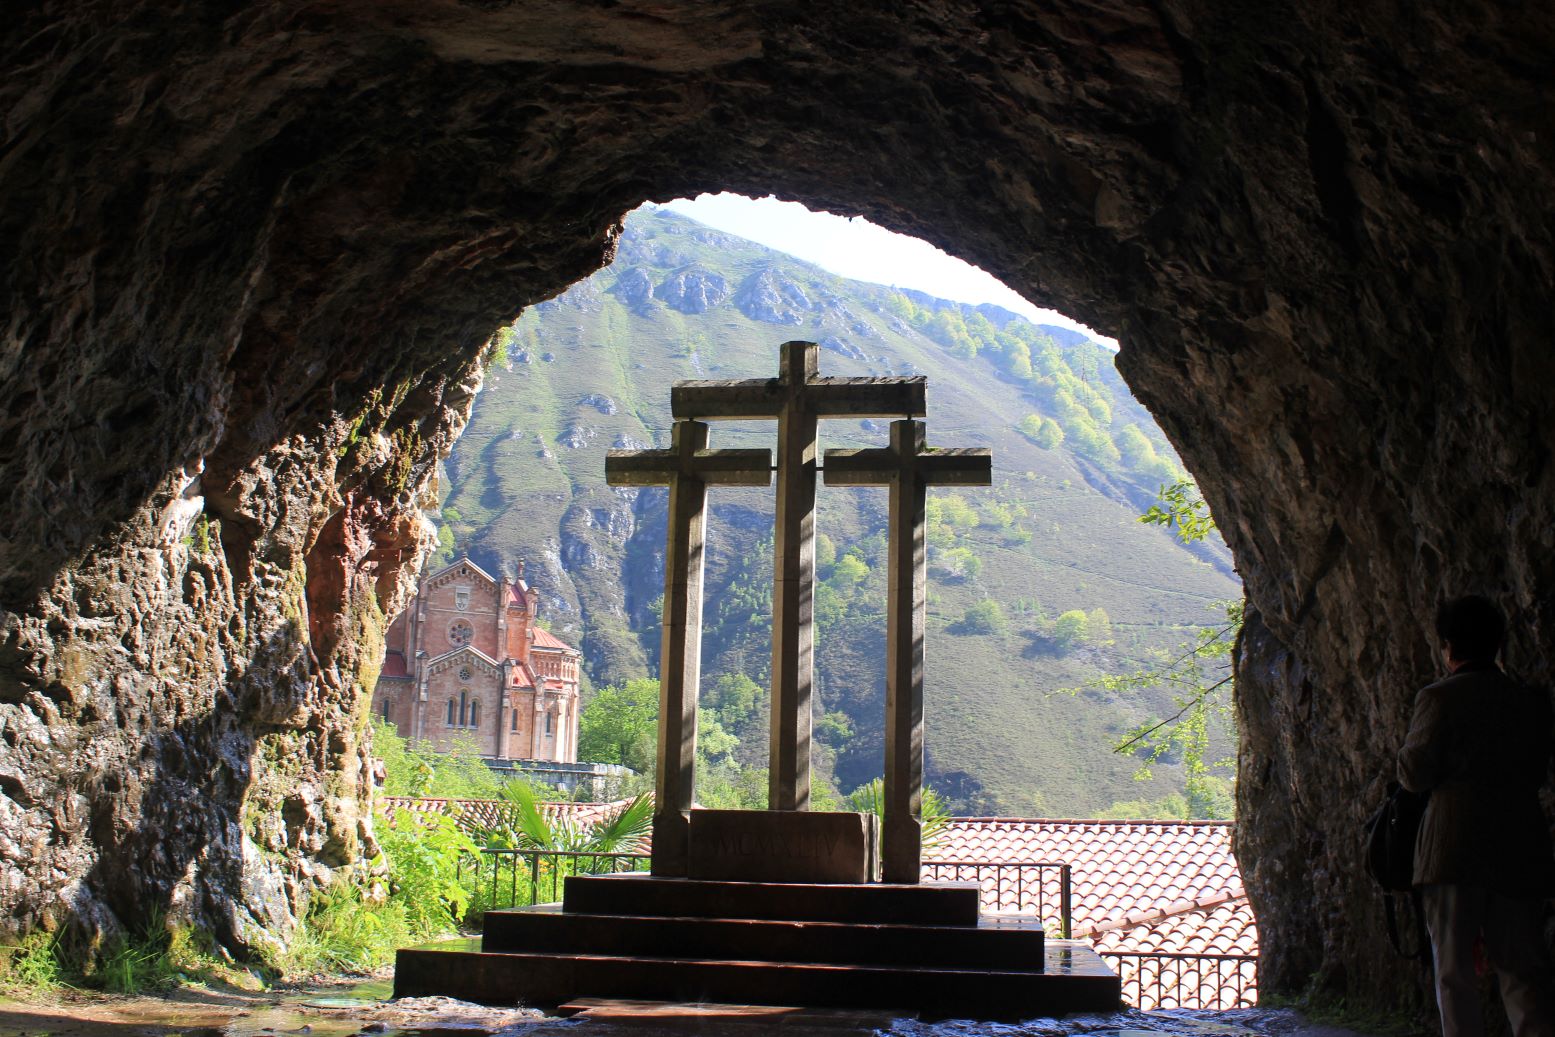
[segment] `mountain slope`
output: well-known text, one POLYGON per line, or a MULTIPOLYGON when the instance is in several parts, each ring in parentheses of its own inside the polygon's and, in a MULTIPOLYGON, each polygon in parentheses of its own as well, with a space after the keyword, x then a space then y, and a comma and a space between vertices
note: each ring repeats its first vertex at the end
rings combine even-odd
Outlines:
MULTIPOLYGON (((530 309, 503 336, 506 356, 493 366, 467 430, 446 465, 442 561, 465 549, 482 565, 510 570, 523 558, 557 632, 580 644, 595 684, 652 673, 658 646, 655 605, 661 592, 665 493, 605 487, 602 456, 607 448, 668 444, 669 386, 680 378, 772 377, 781 341, 802 337, 822 344, 822 373, 836 375, 928 374, 930 445, 992 447, 995 487, 932 493, 927 702, 930 777, 961 810, 1081 815, 1121 800, 1163 796, 1178 779, 1167 766, 1147 788, 1133 781, 1134 762, 1107 752, 1116 735, 1165 708, 1161 695, 1058 694, 1172 646, 1215 618, 1213 603, 1241 594, 1222 545, 1186 550, 1164 531, 1136 521, 1158 486, 1177 477, 1177 462, 1147 414, 1126 392, 1106 349, 1066 329, 1038 327, 994 306, 973 307, 850 280, 661 209, 631 215, 614 264, 555 299, 530 309), (1097 629, 1074 635, 1076 609, 1097 629)), ((819 507, 822 585, 817 588, 818 731, 824 766, 844 791, 880 773, 883 688, 884 489, 822 489, 819 507)), ((766 684, 772 491, 714 489, 708 551, 703 694, 721 674, 742 673, 766 684)), ((830 421, 822 425, 823 447, 881 445, 886 422, 830 421)), ((716 423, 713 445, 771 446, 771 422, 716 423)), ((764 762, 764 723, 743 716, 737 756, 753 766, 764 762)))

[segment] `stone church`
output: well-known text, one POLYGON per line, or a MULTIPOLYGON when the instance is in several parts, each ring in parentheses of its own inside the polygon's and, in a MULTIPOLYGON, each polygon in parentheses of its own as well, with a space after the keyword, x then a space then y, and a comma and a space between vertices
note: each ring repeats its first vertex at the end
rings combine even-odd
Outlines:
POLYGON ((373 711, 395 725, 401 735, 449 750, 458 734, 473 735, 481 755, 498 760, 576 761, 581 653, 537 625, 538 596, 524 583, 521 566, 517 580, 494 578, 466 557, 423 579, 412 602, 387 630, 385 659, 374 696, 373 711))

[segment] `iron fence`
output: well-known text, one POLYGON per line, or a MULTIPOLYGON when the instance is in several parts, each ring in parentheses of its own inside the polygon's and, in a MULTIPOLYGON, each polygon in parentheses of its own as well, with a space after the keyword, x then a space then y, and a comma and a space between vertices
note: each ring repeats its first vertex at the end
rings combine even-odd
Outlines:
MULTIPOLYGON (((1174 1008, 1222 1010, 1257 1006, 1257 954, 1193 954, 1169 952, 1099 950, 1099 954, 1119 971, 1124 1002, 1143 1010, 1174 1008)), ((967 860, 934 860, 922 862, 922 880, 976 882, 980 890, 980 905, 985 911, 1033 916, 1050 925, 1049 932, 1067 939, 1072 933, 1072 869, 1068 863, 1040 861, 991 862, 967 860)), ((646 853, 604 853, 488 848, 481 850, 477 879, 483 909, 559 901, 565 877, 646 871, 651 857, 646 853)))
POLYGON ((1037 861, 1004 861, 998 862, 946 859, 923 861, 920 877, 926 881, 976 881, 980 888, 980 904, 983 909, 992 913, 1028 915, 1056 925, 1059 936, 1070 939, 1072 928, 1072 868, 1068 863, 1037 861))
POLYGON ((1099 954, 1116 967, 1122 981, 1123 1001, 1142 1010, 1173 1008, 1224 1010, 1257 1006, 1257 955, 1233 954, 1193 954, 1145 951, 1103 951, 1099 954))
POLYGON ((569 875, 595 875, 645 871, 651 858, 648 853, 558 851, 523 849, 486 848, 481 850, 482 860, 478 862, 477 886, 485 895, 483 906, 487 908, 513 907, 560 901, 564 878, 569 875), (527 894, 527 900, 520 897, 520 892, 527 894), (540 899, 543 892, 548 899, 540 899))

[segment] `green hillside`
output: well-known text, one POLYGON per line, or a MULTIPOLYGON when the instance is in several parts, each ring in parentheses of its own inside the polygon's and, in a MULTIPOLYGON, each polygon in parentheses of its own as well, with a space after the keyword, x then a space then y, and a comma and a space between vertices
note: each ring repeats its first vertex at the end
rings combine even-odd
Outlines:
MULTIPOLYGON (((1163 710, 1165 695, 1059 694, 1176 645, 1216 618, 1214 603, 1241 595, 1223 545, 1183 547, 1165 530, 1136 521, 1161 484, 1179 475, 1178 462, 1146 412, 1126 392, 1107 349, 1063 328, 1039 327, 994 306, 973 307, 850 280, 666 211, 647 208, 630 216, 614 264, 526 313, 506 332, 467 430, 446 464, 439 564, 465 549, 484 566, 512 571, 521 558, 553 630, 580 645, 594 686, 654 673, 666 493, 605 487, 602 461, 607 448, 668 444, 670 384, 681 378, 771 377, 781 342, 799 337, 821 343, 824 375, 928 374, 930 445, 992 447, 994 487, 932 493, 927 708, 930 781, 961 811, 1087 816, 1122 800, 1159 799, 1181 784, 1170 765, 1145 784, 1134 781, 1135 762, 1108 751, 1116 736, 1163 710), (1094 629, 1075 628, 1077 609, 1094 629)), ((825 772, 845 792, 880 773, 883 688, 884 489, 822 489, 817 675, 825 772)), ((772 491, 714 490, 708 555, 704 690, 722 674, 741 673, 766 684, 772 491)), ((832 421, 822 425, 823 447, 882 445, 886 422, 832 421)), ((770 446, 772 423, 716 423, 713 445, 770 446)), ((764 765, 765 724, 745 722, 735 757, 752 766, 764 765)))

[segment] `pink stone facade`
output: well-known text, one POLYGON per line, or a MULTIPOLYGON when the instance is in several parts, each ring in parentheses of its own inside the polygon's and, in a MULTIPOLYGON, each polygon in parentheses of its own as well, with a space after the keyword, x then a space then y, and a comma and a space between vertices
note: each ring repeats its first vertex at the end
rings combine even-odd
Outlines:
POLYGON ((388 629, 384 664, 373 698, 373 711, 395 725, 403 736, 447 750, 460 735, 472 738, 483 756, 500 759, 576 762, 581 654, 534 624, 538 600, 520 576, 515 582, 493 577, 466 558, 422 579, 412 604, 388 629))

